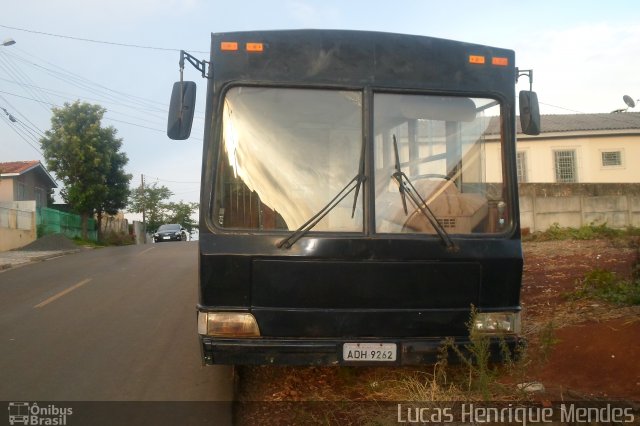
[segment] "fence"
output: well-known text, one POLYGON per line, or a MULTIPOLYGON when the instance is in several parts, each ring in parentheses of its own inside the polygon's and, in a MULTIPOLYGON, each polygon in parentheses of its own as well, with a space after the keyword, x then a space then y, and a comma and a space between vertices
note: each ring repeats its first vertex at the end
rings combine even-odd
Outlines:
POLYGON ((19 202, 0 202, 0 251, 11 250, 28 244, 36 239, 35 224, 35 201, 23 201, 19 202))
POLYGON ((22 230, 31 230, 33 226, 33 211, 16 209, 12 209, 0 206, 0 227, 4 228, 22 230))
POLYGON ((521 226, 528 229, 532 232, 545 230, 556 223, 563 227, 579 228, 583 226, 592 224, 601 225, 606 223, 610 228, 640 227, 640 184, 631 183, 615 184, 578 184, 523 183, 519 186, 521 226))
MULTIPOLYGON (((37 208, 36 223, 39 235, 40 236, 56 233, 60 233, 70 238, 82 237, 82 225, 81 216, 48 208, 37 208)), ((88 239, 97 241, 96 220, 89 217, 87 226, 88 232, 88 239)))

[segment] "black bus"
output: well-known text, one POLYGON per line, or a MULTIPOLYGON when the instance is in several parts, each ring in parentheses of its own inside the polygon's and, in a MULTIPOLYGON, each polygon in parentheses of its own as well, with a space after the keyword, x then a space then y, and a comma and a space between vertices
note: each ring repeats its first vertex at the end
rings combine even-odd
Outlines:
MULTIPOLYGON (((328 30, 288 30, 212 34, 210 59, 204 62, 182 51, 180 81, 174 85, 167 135, 174 139, 186 139, 190 133, 195 101, 195 83, 181 80, 185 58, 208 80, 201 180, 198 329, 205 364, 400 365, 432 362, 446 336, 459 345, 468 344, 470 311, 477 311, 471 328, 490 337, 494 355, 498 353, 499 338, 512 346, 519 340, 520 292, 523 263, 520 237, 515 152, 516 119, 515 86, 518 76, 514 51, 429 37, 371 32, 328 30)), ((520 93, 522 130, 535 135, 540 122, 535 92, 520 93)))

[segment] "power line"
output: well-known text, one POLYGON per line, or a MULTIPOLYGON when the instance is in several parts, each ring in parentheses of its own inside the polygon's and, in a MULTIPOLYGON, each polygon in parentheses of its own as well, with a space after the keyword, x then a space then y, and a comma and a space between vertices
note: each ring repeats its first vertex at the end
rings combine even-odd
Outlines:
MULTIPOLYGON (((19 67, 15 65, 4 56, 6 55, 0 55, 0 68, 3 68, 7 74, 14 78, 15 81, 25 84, 32 83, 30 79, 19 67)), ((50 100, 42 96, 35 90, 30 87, 25 86, 25 90, 32 96, 41 100, 46 101, 50 100)))
POLYGON ((43 63, 46 63, 60 70, 60 71, 53 70, 44 66, 21 57, 14 54, 9 54, 13 58, 24 62, 31 66, 41 70, 53 77, 75 87, 106 98, 112 102, 127 103, 131 102, 132 107, 140 111, 140 107, 158 112, 165 112, 164 108, 161 108, 152 104, 165 106, 162 103, 145 99, 132 95, 114 90, 57 66, 34 56, 34 58, 43 63))
MULTIPOLYGON (((4 96, 0 95, 0 100, 4 101, 7 105, 17 112, 18 116, 19 115, 23 118, 34 128, 38 130, 38 132, 43 133, 34 123, 30 121, 28 117, 23 114, 8 101, 4 96)), ((8 93, 6 92, 0 92, 3 93, 8 93)), ((35 100, 39 103, 40 101, 35 100)))
MULTIPOLYGON (((169 51, 178 52, 185 49, 168 48, 124 43, 115 42, 91 39, 64 35, 45 32, 22 28, 8 26, 0 24, 0 27, 8 29, 26 32, 45 36, 54 37, 86 42, 124 47, 144 49, 150 50, 169 51)), ((189 50, 190 52, 207 54, 210 52, 194 50, 189 50)))
MULTIPOLYGON (((23 87, 32 87, 37 89, 46 94, 56 96, 66 101, 73 102, 80 98, 94 102, 99 102, 105 104, 111 104, 119 106, 127 107, 126 105, 118 104, 118 103, 97 98, 92 98, 56 90, 49 89, 37 86, 34 86, 5 79, 0 77, 0 81, 3 81, 23 87)), ((107 112, 113 114, 125 115, 125 116, 149 123, 156 124, 162 123, 162 120, 166 118, 149 113, 146 114, 157 120, 152 120, 136 116, 118 111, 111 108, 107 108, 107 112)), ((38 101, 37 99, 27 98, 30 100, 38 101)), ((45 104, 56 105, 58 104, 48 103, 45 104)), ((140 111, 137 108, 136 111, 140 111)))
POLYGON ((0 114, 0 119, 4 121, 19 137, 33 149, 40 155, 43 156, 42 152, 31 142, 28 140, 28 136, 24 136, 23 131, 20 131, 20 129, 13 125, 13 123, 10 118, 0 114))
POLYGON ((6 94, 12 96, 32 101, 49 105, 52 107, 57 107, 58 105, 50 103, 36 99, 21 95, 20 95, 13 93, 0 90, 0 93, 6 94))
MULTIPOLYGON (((121 120, 105 116, 104 120, 116 122, 125 124, 157 132, 162 133, 166 133, 166 130, 162 129, 155 128, 123 120, 121 120)), ((0 90, 0 93, 3 93, 12 96, 41 103, 47 103, 42 101, 32 98, 0 90)), ((201 141, 203 138, 191 137, 189 138, 194 140, 201 141)), ((49 104, 53 107, 61 108, 60 106, 53 104, 49 104)), ((8 103, 4 97, 0 96, 0 99, 4 100, 8 103)), ((36 127, 32 122, 31 124, 36 127)), ((18 114, 23 115, 19 113, 19 111, 18 114)))
MULTIPOLYGON (((31 62, 33 61, 14 54, 5 54, 16 60, 22 61, 31 66, 38 69, 63 82, 80 89, 85 90, 98 96, 100 102, 112 103, 121 106, 149 115, 156 119, 161 118, 153 113, 159 113, 166 117, 167 109, 165 103, 140 97, 138 96, 115 90, 74 73, 29 53, 20 49, 17 50, 35 59, 37 63, 31 62), (57 70, 47 68, 39 63, 47 64, 57 70)), ((201 113, 197 113, 198 119, 203 119, 204 115, 201 113)), ((51 90, 39 88, 41 90, 52 92, 51 90)))
POLYGON ((166 182, 182 184, 199 184, 202 182, 198 181, 175 181, 164 179, 158 177, 147 175, 144 176, 154 179, 158 181, 162 181, 166 182))

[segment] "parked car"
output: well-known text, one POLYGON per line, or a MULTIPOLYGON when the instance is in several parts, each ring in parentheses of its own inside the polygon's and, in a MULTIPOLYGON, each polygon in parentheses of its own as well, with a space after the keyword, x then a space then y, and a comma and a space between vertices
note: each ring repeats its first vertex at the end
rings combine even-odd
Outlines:
POLYGON ((187 231, 179 224, 162 224, 158 229, 153 235, 154 241, 156 243, 164 241, 187 241, 188 239, 187 231))

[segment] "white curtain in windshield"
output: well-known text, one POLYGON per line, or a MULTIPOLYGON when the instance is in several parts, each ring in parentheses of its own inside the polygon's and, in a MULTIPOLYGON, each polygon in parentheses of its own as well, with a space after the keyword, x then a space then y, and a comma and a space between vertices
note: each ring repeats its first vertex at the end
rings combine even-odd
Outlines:
MULTIPOLYGON (((296 229, 331 201, 359 172, 362 138, 362 101, 360 92, 279 88, 236 87, 228 91, 224 101, 222 147, 216 186, 215 218, 222 227, 246 229, 296 229)), ((362 232, 362 191, 356 204, 356 213, 352 216, 355 191, 329 213, 313 230, 321 231, 362 232)))

